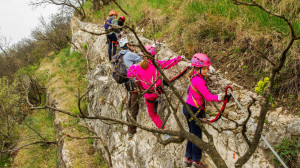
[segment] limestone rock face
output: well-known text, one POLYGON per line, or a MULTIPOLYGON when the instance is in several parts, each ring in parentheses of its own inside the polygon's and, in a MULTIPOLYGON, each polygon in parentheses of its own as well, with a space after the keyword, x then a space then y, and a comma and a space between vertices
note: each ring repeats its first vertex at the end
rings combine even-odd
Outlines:
MULTIPOLYGON (((138 129, 136 134, 132 139, 128 139, 127 130, 127 126, 116 124, 107 121, 91 120, 87 120, 89 126, 103 139, 95 140, 94 147, 101 151, 106 161, 111 160, 112 167, 117 168, 133 167, 150 168, 166 168, 184 167, 183 163, 185 152, 186 139, 182 144, 172 144, 165 146, 158 143, 155 136, 151 133, 138 129)), ((106 35, 98 36, 92 35, 81 30, 84 29, 93 32, 103 32, 103 26, 89 23, 83 23, 73 17, 72 22, 72 32, 73 36, 72 41, 78 48, 72 47, 73 50, 82 50, 85 54, 93 68, 88 75, 89 84, 94 86, 88 94, 88 108, 90 116, 106 116, 126 120, 126 105, 127 93, 123 85, 116 83, 111 76, 111 66, 108 62, 106 39, 106 35), (88 44, 88 50, 84 52, 83 47, 84 44, 88 44)), ((212 126, 206 125, 207 130, 214 136, 214 143, 221 156, 225 159, 228 167, 233 167, 236 160, 249 148, 240 133, 237 134, 231 131, 225 131, 218 133, 212 126)), ((281 115, 282 111, 278 110, 269 112, 267 118, 268 122, 265 124, 263 133, 273 146, 283 138, 294 134, 299 135, 300 120, 292 116, 285 117, 281 115)), ((253 100, 254 97, 257 101, 251 107, 253 122, 255 123, 261 108, 259 104, 262 98, 251 91, 246 90, 232 82, 225 79, 227 83, 233 86, 236 99, 240 101, 242 107, 246 110, 253 100)), ((270 161, 270 153, 267 149, 265 144, 262 140, 258 149, 244 167, 248 168, 257 167, 274 167, 270 161)), ((233 99, 227 104, 226 111, 227 117, 240 123, 247 117, 233 99)), ((210 74, 207 80, 208 87, 213 94, 224 93, 224 84, 217 74, 210 74)), ((155 127, 147 112, 143 97, 139 100, 140 108, 137 121, 147 126, 155 127)), ((157 55, 159 59, 167 59, 176 56, 174 52, 163 45, 160 49, 157 55)), ((165 71, 169 78, 181 72, 189 63, 182 61, 177 66, 165 71)), ((175 85, 185 100, 188 82, 185 78, 180 78, 175 85)), ((214 127, 230 128, 235 127, 233 123, 223 117, 217 122, 213 123, 214 127)), ((187 129, 186 120, 182 112, 182 107, 174 96, 170 96, 173 97, 172 102, 176 107, 179 103, 177 114, 187 129)), ((174 130, 179 129, 172 114, 165 127, 174 130)), ((166 103, 162 96, 160 103, 160 110, 159 115, 162 117, 166 116, 168 110, 163 110, 166 103)), ((247 134, 250 139, 255 131, 255 127, 250 121, 246 124, 248 129, 247 134)), ((210 157, 204 152, 203 159, 207 167, 215 167, 210 157)), ((208 110, 217 112, 214 106, 209 102, 207 108, 208 110)), ((151 41, 141 37, 142 42, 151 44, 151 41)), ((171 91, 166 87, 166 93, 171 95, 171 91)), ((222 104, 216 103, 219 109, 222 104)))

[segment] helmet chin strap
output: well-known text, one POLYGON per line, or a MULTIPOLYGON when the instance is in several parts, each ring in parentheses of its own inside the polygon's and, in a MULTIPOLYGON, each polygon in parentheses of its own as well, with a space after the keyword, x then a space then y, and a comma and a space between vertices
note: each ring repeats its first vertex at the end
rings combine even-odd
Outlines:
POLYGON ((129 44, 128 43, 129 47, 125 46, 124 49, 129 49, 127 50, 133 51, 131 49, 131 45, 129 44))
POLYGON ((205 77, 202 75, 201 70, 202 72, 202 67, 200 67, 200 73, 199 73, 203 78, 205 81, 205 77))

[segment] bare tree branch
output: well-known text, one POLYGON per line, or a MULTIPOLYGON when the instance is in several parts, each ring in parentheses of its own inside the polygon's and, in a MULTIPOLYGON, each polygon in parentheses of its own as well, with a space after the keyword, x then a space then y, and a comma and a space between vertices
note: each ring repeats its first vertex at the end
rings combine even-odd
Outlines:
POLYGON ((264 100, 262 102, 262 106, 255 133, 247 151, 246 151, 244 155, 239 158, 236 163, 236 167, 242 167, 249 159, 253 154, 258 146, 261 135, 263 128, 266 115, 269 109, 269 101, 270 97, 274 92, 274 88, 275 82, 274 80, 281 70, 284 65, 287 58, 287 53, 293 44, 295 40, 299 40, 295 33, 294 28, 291 22, 285 16, 276 14, 268 10, 264 7, 253 0, 251 0, 251 3, 248 3, 235 0, 232 0, 234 4, 239 5, 251 6, 255 6, 259 8, 272 16, 274 16, 282 19, 286 22, 290 29, 291 33, 291 38, 288 44, 281 54, 281 55, 278 61, 278 65, 274 67, 271 71, 270 79, 267 87, 263 95, 264 100))
POLYGON ((57 141, 36 141, 28 144, 23 145, 23 146, 13 149, 12 149, 5 151, 0 151, 0 153, 10 153, 21 150, 22 149, 28 146, 34 145, 37 144, 42 144, 40 143, 49 145, 52 144, 57 144, 57 141))

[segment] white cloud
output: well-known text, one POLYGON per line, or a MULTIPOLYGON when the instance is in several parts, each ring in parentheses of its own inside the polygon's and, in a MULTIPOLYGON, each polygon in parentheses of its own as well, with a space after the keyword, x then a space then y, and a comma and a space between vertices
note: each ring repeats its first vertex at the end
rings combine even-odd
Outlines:
POLYGON ((38 18, 42 16, 46 19, 47 19, 50 14, 56 13, 59 7, 54 5, 50 5, 44 8, 40 7, 35 10, 34 10, 28 5, 30 1, 31 0, 0 0, 2 1, 0 7, 0 33, 4 36, 11 39, 13 44, 19 41, 23 38, 29 38, 30 36, 31 30, 33 30, 38 24, 39 23, 38 18))

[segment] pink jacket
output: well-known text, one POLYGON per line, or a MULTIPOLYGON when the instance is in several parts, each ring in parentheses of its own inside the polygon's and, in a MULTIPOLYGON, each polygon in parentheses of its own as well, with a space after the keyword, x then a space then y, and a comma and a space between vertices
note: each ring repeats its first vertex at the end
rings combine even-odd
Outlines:
MULTIPOLYGON (((189 87, 188 92, 188 96, 186 102, 187 103, 197 108, 197 106, 194 102, 192 96, 193 94, 193 96, 198 104, 198 105, 203 107, 202 105, 202 101, 200 101, 204 98, 201 96, 203 95, 204 97, 206 101, 213 101, 222 102, 218 100, 218 95, 214 95, 210 93, 206 85, 206 81, 204 79, 201 75, 196 75, 198 76, 194 76, 191 80, 191 82, 194 88, 195 88, 202 94, 200 95, 195 91, 193 90, 191 86, 189 87)), ((194 74, 197 73, 195 70, 194 74)))
MULTIPOLYGON (((138 65, 134 65, 130 66, 129 71, 128 69, 127 76, 128 78, 132 78, 133 77, 142 88, 143 90, 147 90, 160 75, 160 74, 156 69, 151 60, 147 60, 149 61, 149 67, 145 70, 138 65)), ((157 60, 156 61, 160 66, 163 69, 168 69, 175 65, 179 62, 181 61, 181 56, 179 56, 177 57, 167 61, 163 61, 157 60)), ((161 85, 161 80, 162 79, 158 79, 154 86, 153 86, 150 90, 154 90, 154 87, 157 87, 161 85)))

